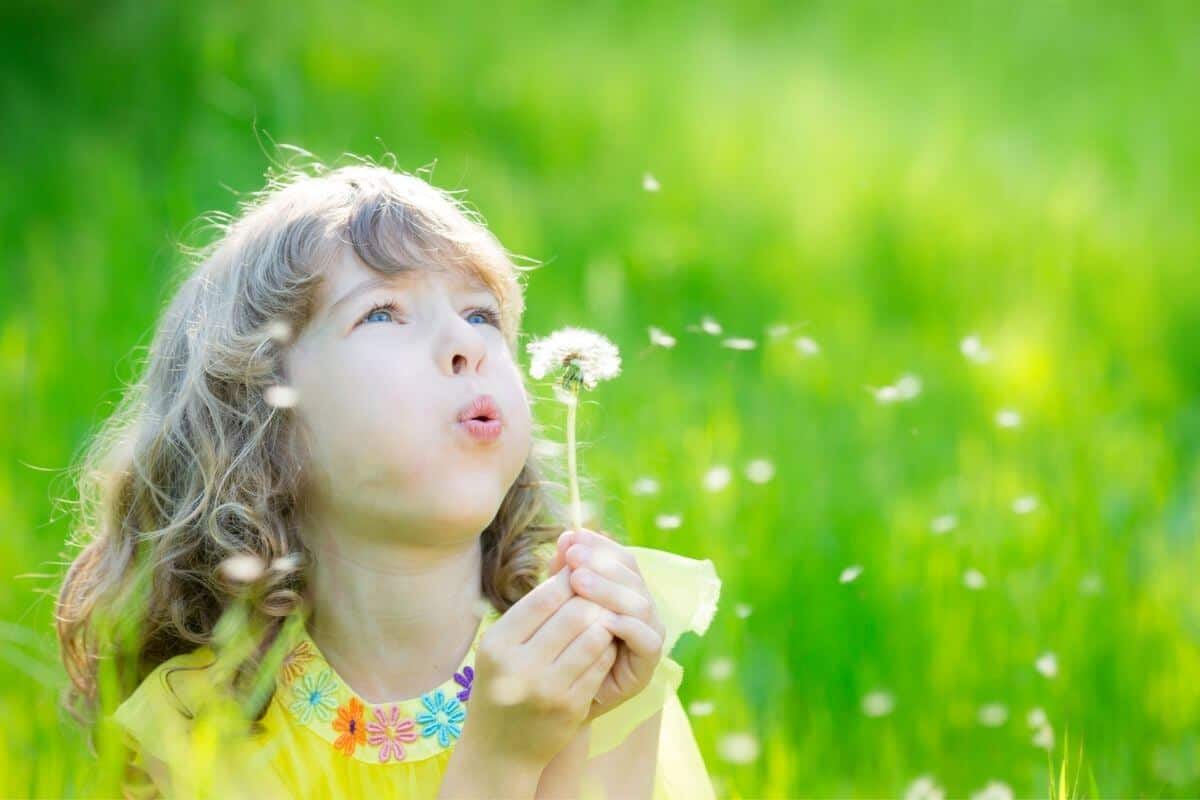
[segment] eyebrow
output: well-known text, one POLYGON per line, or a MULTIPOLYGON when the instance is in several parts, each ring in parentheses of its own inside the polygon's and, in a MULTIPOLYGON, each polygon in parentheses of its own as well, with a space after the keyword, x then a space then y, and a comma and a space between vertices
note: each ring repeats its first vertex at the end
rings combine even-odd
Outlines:
MULTIPOLYGON (((325 316, 330 316, 335 313, 337 309, 356 297, 364 293, 377 288, 390 286, 396 276, 376 276, 362 282, 348 291, 325 310, 325 316)), ((491 292, 490 288, 475 275, 464 275, 460 273, 453 279, 453 283, 458 287, 472 291, 491 292)), ((409 273, 400 273, 404 275, 409 273)))

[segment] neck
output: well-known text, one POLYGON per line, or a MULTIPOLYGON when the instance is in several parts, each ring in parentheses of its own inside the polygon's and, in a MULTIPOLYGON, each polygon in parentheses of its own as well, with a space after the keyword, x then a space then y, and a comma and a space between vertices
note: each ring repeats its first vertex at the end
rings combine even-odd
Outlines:
POLYGON ((345 525, 327 518, 302 524, 302 533, 313 557, 308 573, 306 593, 312 613, 307 630, 330 664, 357 695, 370 704, 417 696, 446 680, 467 653, 479 624, 482 557, 480 535, 431 544, 392 539, 365 539, 354 532, 373 529, 359 524, 345 525))

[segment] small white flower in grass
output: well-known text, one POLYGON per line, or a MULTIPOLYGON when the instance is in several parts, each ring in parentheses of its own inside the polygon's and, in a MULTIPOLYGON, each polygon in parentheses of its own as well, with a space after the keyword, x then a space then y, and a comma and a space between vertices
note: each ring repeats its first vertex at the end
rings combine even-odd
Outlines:
POLYGON ((274 385, 266 388, 264 392, 264 399, 267 404, 276 408, 291 408, 296 406, 298 402, 298 392, 293 387, 280 385, 274 385))
POLYGON ((986 727, 998 727, 1003 725, 1008 719, 1008 711, 1005 705, 998 703, 989 703, 980 707, 978 711, 978 720, 980 724, 986 727))
POLYGON ((724 656, 711 659, 708 663, 706 669, 706 673, 709 679, 716 681, 722 681, 727 679, 732 675, 734 667, 732 660, 724 656))
POLYGON ((892 712, 895 704, 894 696, 886 690, 876 690, 868 693, 862 698, 861 705, 863 713, 870 717, 882 717, 892 712))
POLYGON ((956 515, 950 514, 945 514, 934 518, 930 524, 931 533, 935 535, 944 535, 958 526, 958 519, 956 515))
POLYGON ((980 790, 970 795, 970 800, 1014 800, 1014 795, 1013 790, 1006 784, 999 781, 991 780, 980 790))
POLYGON ((986 586, 986 579, 984 575, 976 569, 970 568, 965 571, 963 577, 963 582, 966 587, 973 590, 980 590, 986 586))
POLYGON ((267 568, 262 558, 252 554, 238 554, 227 558, 220 562, 219 568, 226 579, 232 582, 249 584, 258 580, 267 568))
POLYGON ((530 373, 533 378, 540 379, 549 375, 556 376, 555 387, 556 394, 567 406, 567 443, 568 471, 573 528, 583 528, 583 516, 579 493, 576 460, 575 423, 580 388, 593 389, 600 381, 612 379, 620 373, 621 360, 617 347, 605 337, 593 331, 574 327, 565 327, 544 338, 527 343, 527 351, 531 356, 530 373))
POLYGON ((1038 728, 1033 737, 1032 742, 1037 747, 1048 750, 1052 750, 1054 746, 1054 734, 1052 728, 1048 723, 1038 728))
POLYGON ((960 341, 960 349, 964 356, 970 360, 977 363, 986 363, 990 361, 992 357, 991 352, 983 346, 979 337, 977 334, 971 334, 960 341))
POLYGON ((855 564, 844 568, 840 574, 839 578, 839 582, 843 584, 849 583, 857 579, 863 571, 863 566, 855 564))
POLYGON ((720 464, 709 469, 705 474, 703 481, 704 488, 710 492, 720 491, 728 486, 732 477, 732 471, 726 466, 720 464))
POLYGON ((676 344, 676 339, 661 329, 653 326, 649 327, 649 335, 651 344, 657 346, 665 348, 673 348, 676 344))
POLYGON ((997 426, 1004 428, 1017 428, 1021 423, 1021 415, 1016 411, 1012 409, 1000 409, 995 416, 995 422, 997 426))
POLYGON ((938 785, 931 775, 921 775, 912 781, 907 788, 903 796, 904 800, 943 800, 945 793, 943 788, 938 785))
POLYGON ((1035 666, 1039 673, 1048 678, 1053 678, 1057 676, 1058 672, 1058 664, 1056 655, 1049 651, 1042 654, 1035 662, 1035 666))
POLYGON ((714 710, 714 702, 706 700, 697 700, 691 702, 688 707, 689 714, 696 717, 708 716, 712 714, 714 710))
POLYGON ((806 336, 801 336, 794 339, 794 345, 798 352, 805 356, 814 356, 820 353, 820 345, 813 339, 806 336))
POLYGON ((748 463, 745 468, 745 474, 747 479, 753 483, 762 484, 769 482, 775 476, 775 468, 772 462, 767 459, 755 459, 748 463))
POLYGON ((648 192, 658 192, 661 188, 658 180, 651 173, 647 172, 643 174, 642 183, 642 188, 648 192))
POLYGON ((683 518, 681 514, 658 514, 655 519, 655 524, 659 529, 668 530, 678 529, 682 525, 683 518))
POLYGON ((749 338, 731 337, 733 338, 727 338, 722 341, 722 346, 731 349, 747 351, 755 349, 758 343, 754 340, 749 338))
POLYGON ((636 495, 644 496, 657 494, 660 490, 659 482, 654 477, 640 477, 634 481, 631 487, 631 492, 636 495))
POLYGON ((753 763, 759 756, 759 744, 757 738, 748 732, 735 732, 721 736, 717 746, 718 754, 721 759, 730 763, 739 764, 753 763))
POLYGON ((1014 499, 1012 503, 1012 511, 1017 514, 1028 514, 1034 511, 1038 508, 1038 501, 1036 497, 1032 495, 1024 495, 1014 499))
POLYGON ((749 604, 743 603, 738 603, 735 607, 735 613, 738 618, 744 619, 749 617, 752 612, 752 608, 749 604))

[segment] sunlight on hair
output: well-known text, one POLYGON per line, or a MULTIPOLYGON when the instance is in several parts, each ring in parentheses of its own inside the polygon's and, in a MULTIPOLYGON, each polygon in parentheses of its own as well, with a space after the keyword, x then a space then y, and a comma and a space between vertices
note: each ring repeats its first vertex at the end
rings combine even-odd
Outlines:
POLYGON ((262 559, 256 555, 246 554, 238 554, 225 559, 219 564, 219 568, 224 576, 229 580, 236 583, 252 583, 260 578, 264 574, 266 567, 262 559))

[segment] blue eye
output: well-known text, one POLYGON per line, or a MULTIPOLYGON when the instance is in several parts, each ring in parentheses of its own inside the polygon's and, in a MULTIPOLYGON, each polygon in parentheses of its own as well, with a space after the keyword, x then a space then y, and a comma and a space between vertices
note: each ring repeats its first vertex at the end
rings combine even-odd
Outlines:
POLYGON ((493 309, 487 308, 475 308, 468 317, 469 320, 473 317, 483 317, 485 324, 493 324, 498 327, 500 322, 499 313, 493 309))
POLYGON ((360 321, 367 322, 371 321, 371 318, 378 313, 385 312, 390 315, 393 314, 398 313, 398 308, 393 302, 388 302, 376 306, 370 310, 366 316, 360 321))

